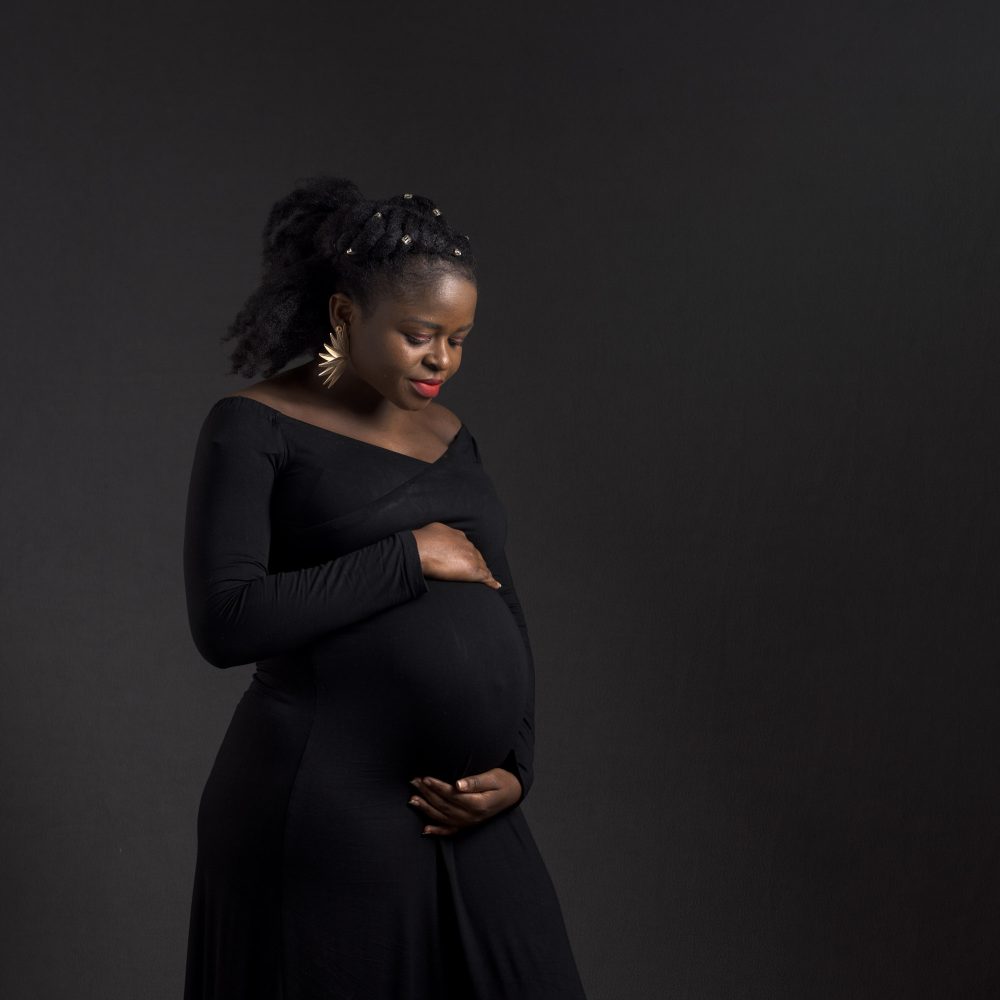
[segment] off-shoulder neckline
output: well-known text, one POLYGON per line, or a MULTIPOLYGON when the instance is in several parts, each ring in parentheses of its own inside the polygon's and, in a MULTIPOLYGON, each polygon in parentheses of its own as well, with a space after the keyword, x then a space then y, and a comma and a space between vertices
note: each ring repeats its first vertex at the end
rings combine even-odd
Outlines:
POLYGON ((460 438, 468 430, 463 421, 444 450, 436 459, 430 461, 358 438, 335 431, 289 415, 278 409, 252 397, 237 394, 222 397, 216 404, 229 400, 245 400, 273 414, 278 418, 296 425, 310 428, 322 434, 328 435, 385 453, 415 462, 428 467, 438 464, 450 454, 460 438))

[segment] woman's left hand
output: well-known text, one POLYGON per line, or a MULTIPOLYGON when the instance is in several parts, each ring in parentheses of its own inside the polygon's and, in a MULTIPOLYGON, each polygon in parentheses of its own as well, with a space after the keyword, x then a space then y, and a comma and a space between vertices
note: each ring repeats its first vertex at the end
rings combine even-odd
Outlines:
POLYGON ((480 824, 519 801, 522 788, 517 777, 504 768, 496 767, 482 773, 466 776, 453 784, 429 776, 415 778, 410 781, 417 791, 408 802, 414 809, 420 809, 425 818, 431 822, 424 826, 422 832, 426 834, 451 835, 462 829, 480 824))

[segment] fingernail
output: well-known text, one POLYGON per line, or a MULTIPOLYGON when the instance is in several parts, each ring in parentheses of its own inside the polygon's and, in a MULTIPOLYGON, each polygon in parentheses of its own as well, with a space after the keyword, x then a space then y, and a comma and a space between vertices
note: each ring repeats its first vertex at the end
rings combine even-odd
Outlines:
POLYGON ((411 805, 416 805, 420 802, 419 801, 416 797, 412 797, 407 801, 411 805))
POLYGON ((420 787, 420 782, 418 778, 413 778, 415 779, 411 779, 410 783, 415 787, 420 787))
POLYGON ((466 790, 466 783, 464 779, 461 779, 456 782, 456 788, 462 791, 466 790))

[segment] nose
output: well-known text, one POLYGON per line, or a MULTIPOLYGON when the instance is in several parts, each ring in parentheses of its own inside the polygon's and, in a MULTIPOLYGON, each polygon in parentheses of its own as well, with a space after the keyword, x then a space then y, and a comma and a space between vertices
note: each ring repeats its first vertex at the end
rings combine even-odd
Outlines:
POLYGON ((429 366, 436 373, 448 367, 449 360, 446 345, 440 342, 435 339, 430 342, 428 351, 425 355, 424 359, 424 364, 429 366))

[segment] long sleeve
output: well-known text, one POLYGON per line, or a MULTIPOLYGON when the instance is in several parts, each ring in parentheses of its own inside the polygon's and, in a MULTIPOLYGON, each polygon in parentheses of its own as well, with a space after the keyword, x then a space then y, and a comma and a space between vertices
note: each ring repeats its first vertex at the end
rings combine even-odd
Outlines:
POLYGON ((529 685, 521 721, 514 744, 501 766, 518 777, 522 787, 521 797, 516 804, 522 803, 532 787, 534 776, 534 726, 535 672, 534 661, 526 621, 516 590, 505 551, 501 551, 499 559, 494 559, 490 566, 494 576, 502 585, 499 594, 506 602, 520 629, 526 650, 529 669, 529 685))
POLYGON ((224 397, 209 410, 197 441, 187 500, 183 561, 189 625, 197 650, 210 663, 220 669, 282 655, 329 632, 426 593, 427 589, 414 536, 411 530, 402 530, 333 560, 298 570, 267 573, 271 535, 270 506, 272 487, 286 457, 285 442, 275 420, 264 409, 232 405, 240 397, 224 397))

